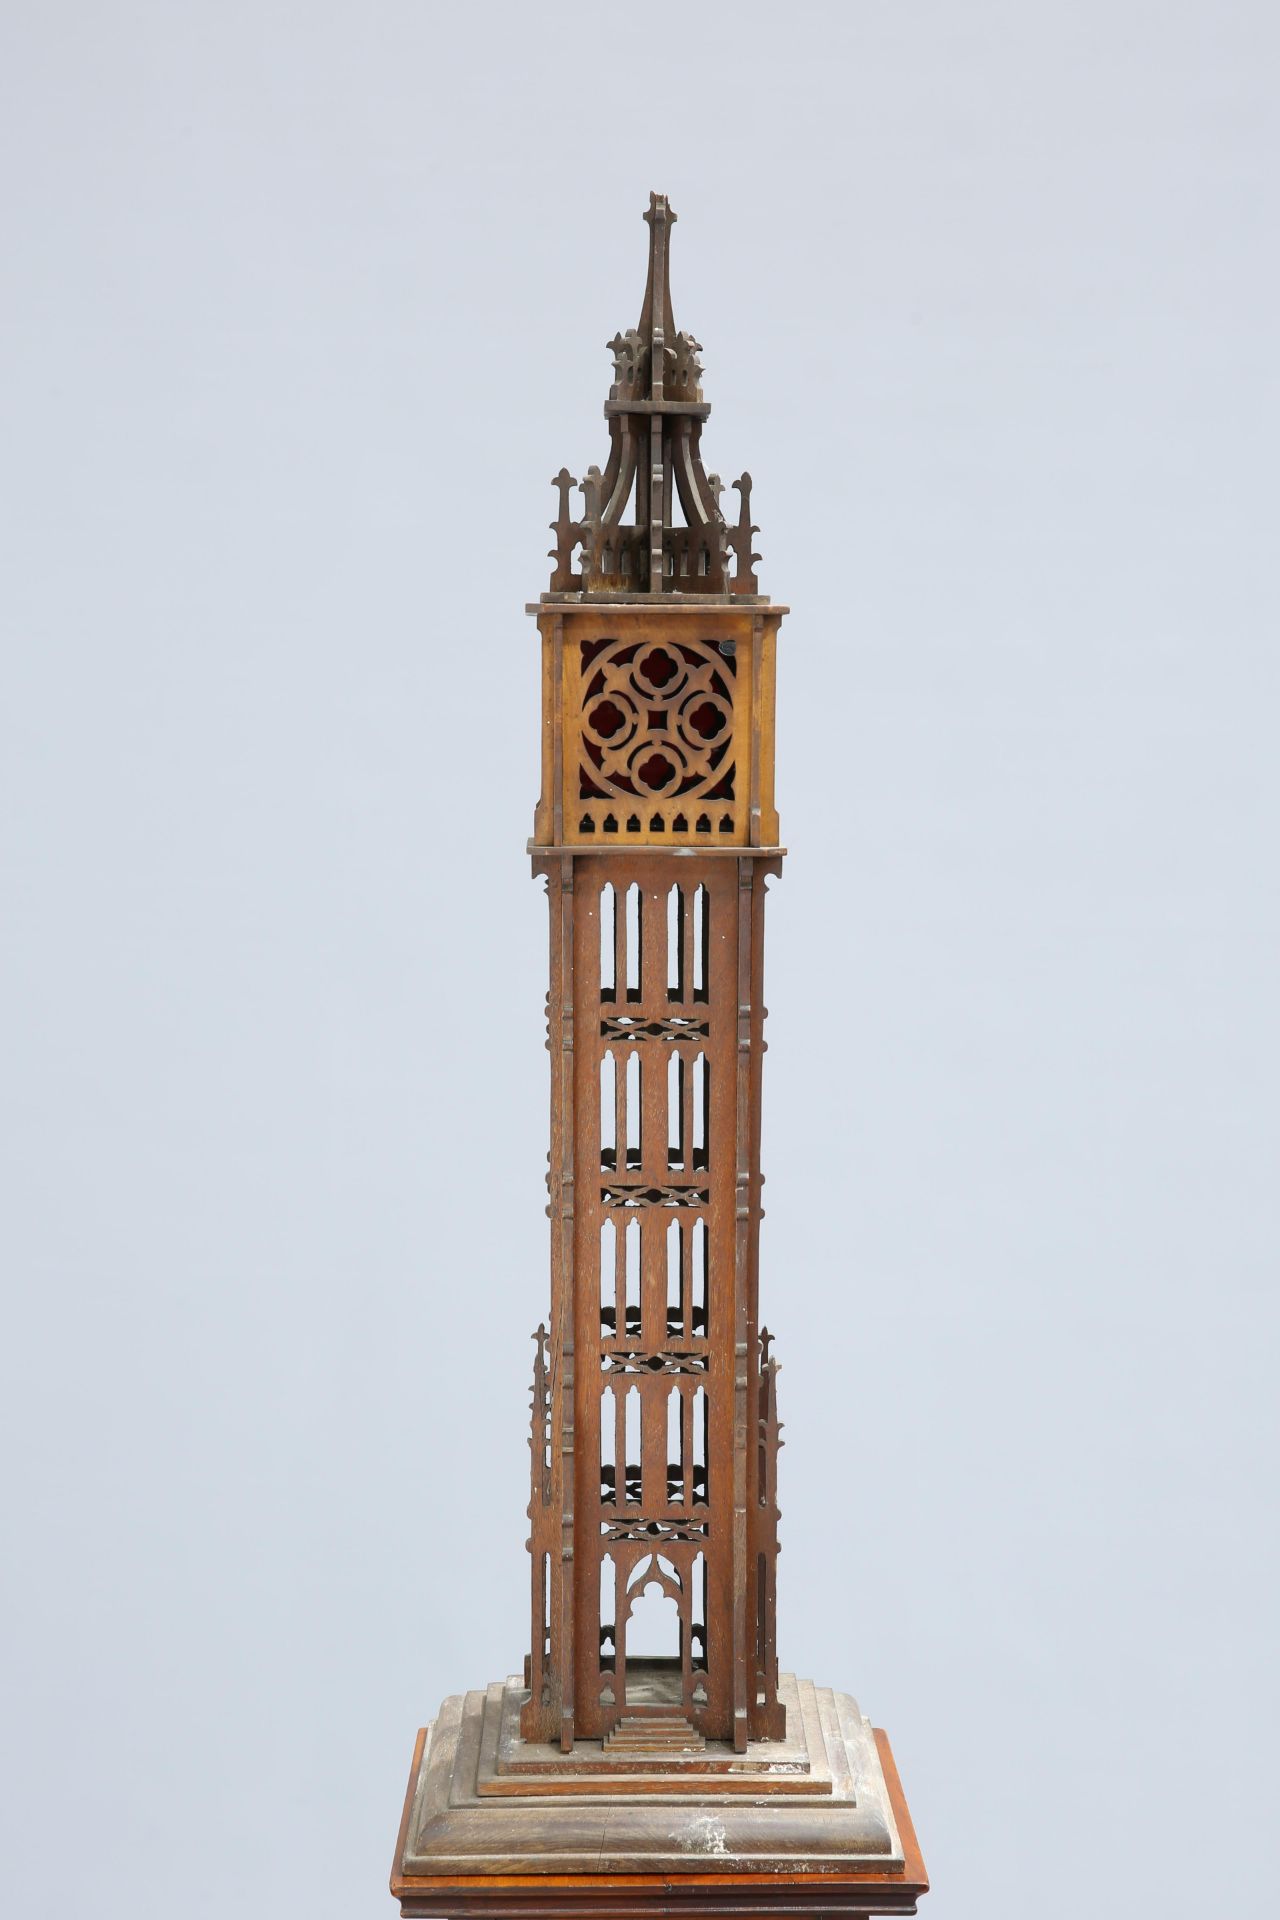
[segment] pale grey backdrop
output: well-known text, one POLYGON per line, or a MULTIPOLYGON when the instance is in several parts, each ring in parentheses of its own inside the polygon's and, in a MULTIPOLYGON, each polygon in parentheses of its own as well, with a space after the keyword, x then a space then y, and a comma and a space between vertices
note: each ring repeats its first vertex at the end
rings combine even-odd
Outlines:
POLYGON ((935 1883, 934 1920, 1274 1912, 1277 893, 1277 14, 1269 2, 619 7, 9 2, 0 15, 3 167, 3 1201, 6 1622, 0 1884, 18 1916, 379 1916, 414 1730, 443 1695, 514 1668, 525 1646, 528 1335, 545 1302, 544 902, 523 859, 538 767, 534 631, 521 608, 545 583, 551 472, 601 458, 608 336, 639 312, 649 188, 673 197, 676 313, 706 344, 712 464, 754 473, 765 588, 795 607, 781 643, 779 798, 792 855, 771 912, 764 1291, 783 1362, 783 1663, 854 1691, 894 1739, 935 1883))

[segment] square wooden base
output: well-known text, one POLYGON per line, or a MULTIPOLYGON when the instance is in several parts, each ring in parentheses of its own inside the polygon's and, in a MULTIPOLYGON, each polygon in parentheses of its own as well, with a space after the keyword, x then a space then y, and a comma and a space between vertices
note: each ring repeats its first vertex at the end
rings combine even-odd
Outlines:
MULTIPOLYGON (((829 1768, 829 1785, 815 1777, 807 1794, 796 1794, 795 1760, 780 1761, 772 1785, 766 1768, 751 1781, 712 1777, 711 1767, 675 1767, 670 1774, 602 1781, 589 1753, 551 1779, 498 1782, 486 1750, 484 1693, 446 1702, 439 1721, 418 1735, 391 1880, 402 1915, 442 1920, 473 1914, 500 1920, 553 1920, 570 1913, 591 1920, 615 1916, 722 1915, 738 1920, 768 1912, 808 1917, 915 1913, 928 1880, 886 1734, 868 1727, 849 1698, 809 1687, 805 1700, 815 1776, 829 1768), (689 1834, 713 1837, 690 1848, 689 1834)), ((501 1725, 503 1688, 490 1689, 488 1726, 501 1725)), ((531 1767, 540 1773, 536 1749, 530 1749, 531 1767)))

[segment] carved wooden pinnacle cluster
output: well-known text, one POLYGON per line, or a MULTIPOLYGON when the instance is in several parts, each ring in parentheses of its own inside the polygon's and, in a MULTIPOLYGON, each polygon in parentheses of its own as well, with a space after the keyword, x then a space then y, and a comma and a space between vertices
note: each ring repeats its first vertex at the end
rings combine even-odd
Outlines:
POLYGON ((693 594, 723 597, 757 594, 749 472, 732 483, 740 496, 738 520, 730 526, 719 503, 723 488, 718 475, 704 472, 700 449, 701 428, 711 409, 702 397, 700 343, 675 327, 670 292, 670 231, 677 217, 664 196, 652 193, 644 218, 649 228, 648 273, 639 324, 608 342, 615 368, 604 410, 611 436, 605 471, 592 465, 580 483, 564 467, 552 482, 559 494, 551 593, 584 595, 693 594), (576 487, 582 494, 582 516, 573 518, 569 498, 576 487))

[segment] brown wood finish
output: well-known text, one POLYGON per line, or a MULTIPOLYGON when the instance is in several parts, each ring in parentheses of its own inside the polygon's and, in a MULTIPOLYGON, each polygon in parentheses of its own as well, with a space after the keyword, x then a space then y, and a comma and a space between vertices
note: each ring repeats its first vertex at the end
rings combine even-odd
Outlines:
POLYGON ((781 860, 773 782, 775 647, 781 612, 757 595, 750 545, 720 517, 718 482, 702 473, 698 448, 704 416, 696 344, 673 330, 669 282, 670 207, 651 197, 649 272, 639 328, 614 342, 610 467, 584 482, 584 517, 568 518, 572 476, 559 474, 556 571, 537 612, 543 651, 543 775, 530 852, 550 895, 552 1313, 535 1336, 531 1495, 532 1624, 523 1730, 529 1740, 618 1739, 625 1720, 735 1743, 782 1734, 773 1611, 777 1544, 775 1364, 757 1312, 764 889, 781 860), (639 1600, 671 1602, 670 1671, 638 1682, 626 1642, 639 1600), (634 490, 635 526, 621 521, 634 490))
POLYGON ((765 1913, 802 1916, 839 1915, 848 1920, 879 1914, 912 1914, 929 1887, 928 1876, 887 1734, 876 1728, 875 1740, 905 1858, 902 1872, 852 1875, 847 1873, 677 1874, 406 1876, 400 1869, 426 1732, 418 1733, 389 1886, 403 1913, 421 1920, 458 1920, 469 1914, 490 1920, 552 1920, 570 1913, 582 1920, 662 1920, 665 1916, 719 1914, 734 1920, 765 1913))
POLYGON ((614 337, 607 467, 557 475, 551 586, 534 607, 541 650, 541 785, 529 850, 549 902, 550 1305, 535 1340, 530 1435, 531 1640, 522 1675, 445 1701, 428 1746, 420 1734, 391 1885, 407 1916, 582 1917, 728 1914, 864 1915, 913 1912, 928 1884, 888 1744, 848 1696, 777 1671, 778 1419, 773 1339, 762 1322, 759 1272, 765 891, 783 862, 774 789, 776 648, 784 613, 758 591, 748 473, 731 524, 700 452, 705 418, 699 343, 675 329, 670 296, 670 205, 650 196, 648 275, 638 327, 614 337), (646 1646, 641 1621, 658 1612, 665 1641, 646 1646), (754 1871, 707 1872, 718 1854, 754 1871), (703 1872, 630 1872, 691 1861, 703 1872))
POLYGON ((765 603, 662 600, 553 600, 534 606, 542 639, 544 709, 542 784, 532 845, 612 850, 621 846, 712 849, 775 846, 778 832, 773 780, 776 635, 786 608, 765 603))

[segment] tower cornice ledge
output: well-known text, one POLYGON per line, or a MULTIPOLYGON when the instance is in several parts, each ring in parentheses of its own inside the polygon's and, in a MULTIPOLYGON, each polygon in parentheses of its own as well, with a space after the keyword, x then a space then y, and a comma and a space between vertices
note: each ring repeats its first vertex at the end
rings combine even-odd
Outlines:
MULTIPOLYGON (((767 612, 780 618, 790 613, 789 605, 774 602, 767 596, 746 595, 668 594, 661 596, 661 612, 733 613, 746 611, 767 612)), ((654 597, 646 593, 615 593, 607 595, 584 592, 547 592, 536 602, 526 603, 526 613, 535 616, 549 609, 585 610, 594 614, 608 611, 611 607, 653 609, 654 597)))
POLYGON ((543 843, 531 838, 526 843, 526 852, 535 859, 567 855, 586 858, 603 857, 650 856, 656 851, 670 857, 696 860, 729 858, 755 860, 772 860, 780 863, 787 854, 787 847, 779 844, 769 845, 739 844, 724 846, 678 845, 660 848, 649 842, 630 845, 626 843, 593 845, 576 842, 563 844, 543 843))

